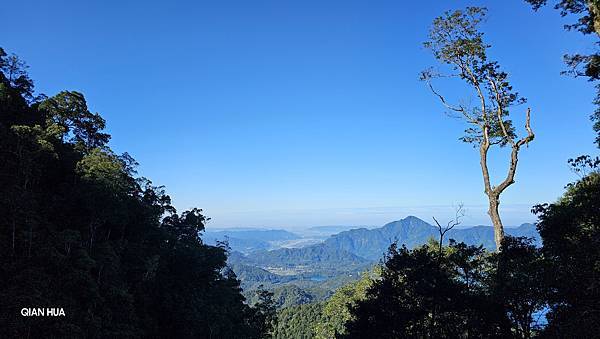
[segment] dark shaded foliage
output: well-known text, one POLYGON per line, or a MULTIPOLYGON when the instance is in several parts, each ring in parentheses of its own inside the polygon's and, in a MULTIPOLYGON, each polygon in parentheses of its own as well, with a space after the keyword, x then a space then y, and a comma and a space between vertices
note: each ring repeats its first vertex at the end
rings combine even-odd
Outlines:
POLYGON ((523 237, 508 237, 504 239, 501 252, 495 255, 494 262, 494 270, 490 273, 489 285, 490 293, 501 306, 511 322, 512 331, 514 336, 520 338, 528 338, 537 333, 543 324, 543 312, 541 312, 547 304, 547 283, 548 265, 544 258, 540 249, 533 245, 531 240, 523 237))
POLYGON ((440 251, 436 242, 410 250, 405 247, 391 246, 386 257, 381 279, 375 281, 367 291, 367 298, 359 302, 351 311, 355 319, 347 324, 347 338, 363 338, 369 336, 381 338, 425 337, 429 338, 484 337, 505 337, 528 338, 535 334, 534 313, 542 310, 545 304, 545 291, 542 276, 544 267, 540 250, 532 245, 530 239, 506 237, 500 253, 489 253, 481 248, 451 241, 449 246, 440 251))
MULTIPOLYGON (((548 315, 549 323, 545 330, 546 335, 558 337, 596 337, 600 322, 600 174, 597 161, 586 162, 576 161, 575 165, 590 165, 588 174, 576 182, 567 186, 567 191, 561 199, 553 204, 535 206, 534 211, 539 214, 538 229, 543 239, 543 254, 551 264, 548 275, 550 311, 548 315)), ((584 171, 581 167, 579 172, 584 171)))
POLYGON ((33 96, 33 84, 28 76, 23 62, 0 49, 0 301, 0 337, 98 337, 259 338, 265 336, 272 326, 274 313, 271 299, 265 294, 255 308, 246 304, 236 277, 226 266, 227 250, 223 247, 205 245, 199 236, 207 220, 199 208, 177 214, 163 188, 155 186, 147 179, 135 177, 135 161, 127 154, 117 155, 107 145, 110 136, 103 132, 105 121, 96 113, 90 113, 82 93, 64 91, 50 98, 33 96), (22 317, 20 309, 58 307, 65 309, 65 317, 22 317))
POLYGON ((490 298, 483 289, 485 273, 480 263, 485 252, 482 248, 453 243, 448 249, 441 253, 437 250, 437 246, 424 246, 410 250, 405 247, 398 248, 392 244, 386 258, 381 278, 367 292, 367 299, 359 302, 352 312, 356 320, 347 324, 348 338, 376 337, 381 338, 424 337, 450 337, 473 336, 477 337, 502 336, 509 332, 510 324, 507 317, 503 315, 501 305, 490 298))
POLYGON ((315 332, 314 327, 317 322, 321 319, 322 315, 323 304, 319 302, 315 303, 305 304, 291 306, 284 308, 278 312, 278 322, 273 334, 273 338, 280 339, 310 339, 315 338, 315 332))
POLYGON ((346 325, 350 339, 371 336, 382 338, 417 337, 494 337, 528 338, 536 336, 553 338, 558 337, 590 338, 597 337, 597 329, 600 325, 600 176, 597 159, 583 157, 570 161, 583 176, 580 180, 567 186, 567 192, 556 203, 540 205, 533 208, 539 217, 538 229, 543 241, 543 247, 536 247, 530 238, 506 236, 498 253, 487 253, 478 247, 452 242, 440 252, 436 242, 413 249, 391 247, 386 257, 382 275, 367 291, 367 298, 359 302, 351 311, 355 319, 346 325))

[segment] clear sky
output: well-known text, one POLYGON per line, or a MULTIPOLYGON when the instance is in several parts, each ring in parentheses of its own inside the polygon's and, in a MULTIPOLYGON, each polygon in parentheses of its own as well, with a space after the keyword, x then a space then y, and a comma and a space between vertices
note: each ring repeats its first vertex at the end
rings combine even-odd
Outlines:
MULTIPOLYGON (((510 73, 515 88, 528 98, 537 139, 522 153, 516 183, 503 194, 501 211, 507 225, 536 220, 529 212, 532 204, 556 200, 566 184, 575 179, 565 160, 583 153, 595 153, 589 115, 592 110, 593 88, 587 81, 560 76, 564 53, 591 51, 593 43, 579 34, 561 29, 567 21, 550 8, 535 14, 523 1, 311 1, 6 1, 1 8, 3 25, 0 46, 27 61, 38 91, 51 96, 64 89, 84 92, 91 109, 106 117, 113 150, 130 153, 140 164, 139 173, 168 188, 177 208, 203 207, 214 227, 233 226, 292 227, 329 224, 378 225, 413 214, 430 221, 432 215, 447 219, 454 203, 463 202, 467 207, 467 224, 488 224, 477 151, 458 141, 463 127, 460 121, 446 117, 441 106, 418 79, 419 71, 436 63, 422 46, 432 19, 446 10, 471 5, 487 5, 490 17, 485 27, 487 40, 494 46, 489 53, 510 73)), ((491 166, 496 178, 505 173, 507 156, 501 152, 491 166)), ((518 123, 526 107, 519 107, 513 112, 518 123)))

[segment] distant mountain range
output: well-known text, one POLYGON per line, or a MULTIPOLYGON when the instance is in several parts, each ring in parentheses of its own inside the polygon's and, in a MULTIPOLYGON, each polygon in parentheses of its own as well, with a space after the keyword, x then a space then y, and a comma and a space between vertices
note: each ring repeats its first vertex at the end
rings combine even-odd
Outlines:
MULTIPOLYGON (((353 266, 366 262, 379 260, 393 242, 412 248, 425 243, 431 238, 437 239, 439 235, 438 228, 414 216, 409 216, 403 219, 386 224, 382 227, 373 229, 359 228, 340 232, 329 237, 323 243, 297 248, 281 248, 273 250, 260 249, 247 254, 245 261, 253 265, 261 267, 273 266, 290 268, 297 266, 327 266, 331 263, 335 263, 339 266, 353 266)), ((489 226, 476 226, 472 227, 451 229, 445 236, 444 243, 452 239, 472 245, 482 245, 486 248, 491 250, 495 248, 493 228, 489 226)), ((526 223, 516 227, 510 227, 504 228, 507 234, 515 236, 523 236, 533 238, 535 242, 539 243, 539 236, 533 224, 526 223)))
MULTIPOLYGON (((294 269, 303 268, 307 271, 311 269, 329 267, 333 265, 338 268, 345 267, 353 269, 368 262, 378 261, 393 242, 412 248, 425 243, 431 238, 437 239, 439 235, 438 228, 414 216, 409 216, 403 219, 389 223, 379 228, 368 229, 364 228, 353 229, 334 234, 321 243, 298 248, 284 248, 270 249, 277 242, 301 239, 297 234, 282 230, 264 230, 207 232, 204 237, 209 241, 221 240, 226 237, 229 241, 234 252, 242 252, 231 259, 235 262, 265 268, 272 272, 278 270, 283 274, 292 274, 294 269)), ((486 248, 491 250, 495 248, 493 228, 489 226, 475 226, 466 228, 456 228, 449 231, 444 238, 444 244, 451 239, 471 245, 482 245, 486 248)), ((532 237, 537 244, 540 240, 534 224, 526 223, 516 227, 505 227, 506 234, 516 236, 532 237)))
MULTIPOLYGON (((296 234, 281 230, 240 230, 208 232, 204 235, 205 241, 215 241, 227 236, 232 250, 228 261, 229 265, 241 280, 245 291, 249 291, 260 285, 277 289, 290 284, 299 286, 315 295, 323 295, 346 282, 358 278, 360 272, 366 270, 380 260, 393 242, 412 248, 424 244, 431 238, 439 238, 438 228, 414 216, 409 216, 403 219, 389 223, 379 228, 359 228, 346 230, 330 236, 320 243, 298 248, 282 248, 282 244, 307 240, 296 234)), ((495 248, 493 228, 489 226, 475 226, 454 229, 448 232, 444 239, 445 244, 451 239, 473 245, 482 245, 491 251, 495 248)), ((532 238, 539 245, 540 238, 534 225, 526 223, 519 226, 504 228, 507 234, 532 238)), ((321 231, 332 231, 327 228, 321 231)))
MULTIPOLYGON (((410 248, 426 243, 430 238, 439 239, 438 228, 414 216, 410 216, 403 219, 389 223, 380 228, 370 229, 355 229, 339 233, 330 237, 324 242, 327 247, 347 251, 361 257, 372 260, 378 260, 387 250, 391 243, 395 241, 410 248)), ((451 239, 471 245, 482 245, 488 249, 495 249, 493 228, 489 226, 476 226, 467 228, 456 228, 449 231, 445 236, 444 242, 447 243, 451 239)), ((506 233, 515 236, 524 236, 533 238, 539 243, 539 236, 533 224, 526 223, 514 228, 505 228, 506 233)))

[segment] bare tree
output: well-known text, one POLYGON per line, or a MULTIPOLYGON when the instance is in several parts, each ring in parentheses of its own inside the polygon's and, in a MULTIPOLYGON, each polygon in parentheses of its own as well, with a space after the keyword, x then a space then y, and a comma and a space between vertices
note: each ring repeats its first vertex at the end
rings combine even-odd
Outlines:
POLYGON ((491 46, 483 42, 483 33, 479 31, 479 26, 485 17, 487 9, 478 7, 469 7, 462 11, 447 12, 442 16, 435 19, 429 33, 429 39, 424 45, 433 52, 435 58, 450 68, 450 73, 442 73, 429 69, 421 72, 421 80, 425 81, 430 89, 446 108, 449 115, 463 119, 468 125, 461 140, 479 148, 480 162, 484 185, 484 190, 489 202, 488 213, 494 227, 495 244, 499 250, 504 234, 503 226, 499 213, 500 196, 515 180, 519 154, 522 147, 534 139, 534 134, 530 124, 530 109, 526 109, 525 120, 526 135, 519 138, 509 117, 509 109, 516 105, 524 104, 527 100, 514 91, 508 80, 508 74, 500 70, 498 62, 488 60, 487 49, 491 46), (441 78, 456 78, 465 82, 478 103, 472 104, 462 100, 457 104, 451 104, 433 85, 432 80, 441 78), (504 179, 497 185, 492 185, 488 165, 488 153, 492 146, 503 147, 507 146, 511 149, 507 173, 504 179))
POLYGON ((455 217, 446 224, 446 226, 442 226, 435 217, 432 217, 438 228, 439 236, 439 252, 441 256, 441 252, 442 254, 444 235, 462 222, 462 218, 465 216, 464 206, 461 202, 457 207, 455 211, 455 217))

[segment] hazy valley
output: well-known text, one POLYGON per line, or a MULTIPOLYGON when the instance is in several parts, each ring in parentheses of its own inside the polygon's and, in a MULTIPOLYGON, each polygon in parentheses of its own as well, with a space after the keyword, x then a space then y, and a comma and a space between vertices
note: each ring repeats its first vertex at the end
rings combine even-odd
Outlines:
MULTIPOLYGON (((367 271, 381 260, 391 244, 395 242, 410 249, 426 243, 430 239, 439 239, 438 228, 414 216, 409 216, 403 219, 391 222, 379 227, 351 226, 319 226, 293 230, 250 228, 237 228, 208 230, 201 236, 209 245, 226 244, 230 249, 228 264, 240 280, 246 296, 252 301, 256 289, 260 287, 271 290, 275 293, 276 304, 280 307, 306 303, 327 298, 339 287, 360 278, 362 272, 367 271)), ((489 226, 464 226, 450 231, 444 236, 444 245, 451 239, 471 245, 481 245, 487 249, 495 249, 493 228, 489 226)), ((535 243, 539 245, 540 239, 534 225, 530 223, 524 223, 520 225, 506 228, 507 234, 515 236, 533 238, 535 243)))

